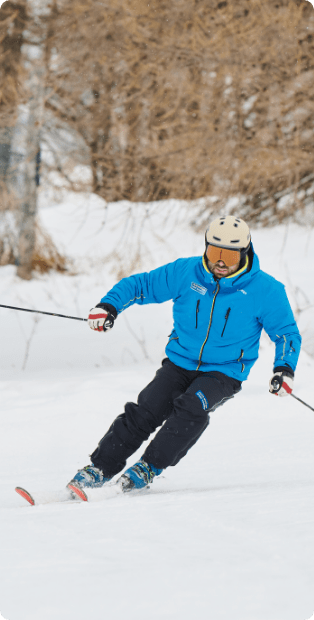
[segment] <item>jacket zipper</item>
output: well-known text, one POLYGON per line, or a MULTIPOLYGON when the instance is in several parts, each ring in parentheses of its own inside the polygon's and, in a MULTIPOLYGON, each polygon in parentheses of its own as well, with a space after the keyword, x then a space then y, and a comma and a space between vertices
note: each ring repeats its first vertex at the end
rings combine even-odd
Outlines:
POLYGON ((196 370, 200 370, 199 369, 201 365, 202 356, 205 345, 208 339, 211 326, 212 322, 213 312, 217 295, 220 289, 219 284, 219 282, 217 282, 217 288, 214 294, 214 296, 211 308, 209 323, 207 332, 206 337, 203 343, 200 351, 199 362, 196 370))
POLYGON ((221 337, 223 337, 226 327, 228 320, 231 310, 231 308, 229 307, 226 313, 225 318, 225 322, 221 335, 221 337))
POLYGON ((198 300, 196 306, 196 323, 195 327, 197 330, 198 324, 198 316, 199 310, 200 300, 198 300))

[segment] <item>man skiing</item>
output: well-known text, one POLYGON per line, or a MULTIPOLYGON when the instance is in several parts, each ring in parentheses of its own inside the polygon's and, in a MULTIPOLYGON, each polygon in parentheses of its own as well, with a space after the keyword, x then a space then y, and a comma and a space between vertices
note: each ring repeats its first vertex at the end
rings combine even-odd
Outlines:
POLYGON ((116 418, 90 458, 91 464, 78 471, 69 484, 68 489, 78 489, 100 487, 124 469, 127 460, 156 429, 161 426, 139 461, 125 471, 118 481, 123 491, 144 488, 167 467, 176 465, 199 438, 209 423, 209 414, 239 392, 257 358, 261 333, 264 328, 275 345, 275 356, 273 374, 269 384, 269 391, 279 396, 286 396, 292 392, 294 374, 301 346, 301 338, 283 285, 260 269, 258 259, 254 251, 248 226, 242 219, 233 216, 219 217, 211 222, 205 236, 205 252, 203 256, 180 259, 147 273, 138 274, 125 278, 115 285, 89 313, 88 322, 91 329, 101 332, 111 329, 118 315, 132 304, 162 303, 172 298, 174 324, 166 348, 166 357, 152 382, 139 394, 137 403, 127 402, 124 413, 116 418))

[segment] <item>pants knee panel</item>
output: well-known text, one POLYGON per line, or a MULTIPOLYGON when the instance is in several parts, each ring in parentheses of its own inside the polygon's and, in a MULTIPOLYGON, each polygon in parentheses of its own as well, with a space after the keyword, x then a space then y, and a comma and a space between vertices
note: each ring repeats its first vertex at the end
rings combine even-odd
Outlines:
POLYGON ((186 393, 175 399, 174 404, 174 413, 184 418, 193 420, 198 419, 207 419, 209 412, 209 407, 207 399, 206 400, 204 396, 205 401, 200 398, 195 394, 186 393))

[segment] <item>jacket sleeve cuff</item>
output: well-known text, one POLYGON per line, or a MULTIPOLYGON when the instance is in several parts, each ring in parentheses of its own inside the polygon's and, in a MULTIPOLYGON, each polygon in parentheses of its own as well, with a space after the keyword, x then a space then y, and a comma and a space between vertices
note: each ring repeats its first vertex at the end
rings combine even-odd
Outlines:
POLYGON ((95 306, 96 308, 98 307, 108 311, 114 318, 115 319, 117 318, 117 314, 118 314, 116 309, 113 305, 105 303, 99 303, 95 306))
POLYGON ((294 371, 287 365, 285 366, 276 366, 273 371, 274 373, 278 372, 282 372, 289 376, 293 378, 294 376, 294 371))

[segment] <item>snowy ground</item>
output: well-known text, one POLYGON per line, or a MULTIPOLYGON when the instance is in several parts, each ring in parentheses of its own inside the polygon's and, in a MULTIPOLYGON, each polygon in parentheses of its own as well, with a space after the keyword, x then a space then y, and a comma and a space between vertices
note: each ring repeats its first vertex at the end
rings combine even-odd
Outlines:
MULTIPOLYGON (((1 359, 0 466, 1 470, 0 527, 0 611, 6 620, 103 620, 175 619, 186 620, 308 620, 314 612, 314 467, 313 439, 314 413, 291 398, 278 399, 268 393, 274 347, 263 336, 260 358, 238 397, 212 414, 210 428, 177 467, 167 469, 148 491, 132 496, 115 495, 111 488, 94 491, 89 504, 44 503, 61 494, 64 486, 77 468, 88 463, 88 456, 126 401, 135 399, 139 390, 151 379, 160 362, 171 325, 171 305, 135 307, 120 317, 110 335, 93 334, 84 323, 44 316, 36 323, 33 315, 0 309, 1 359), (43 504, 31 508, 13 491, 16 484, 28 487, 43 504)), ((43 275, 28 283, 18 281, 11 266, 0 269, 0 302, 85 317, 90 307, 95 304, 117 278, 112 268, 121 269, 121 259, 112 255, 117 242, 137 269, 149 269, 180 256, 202 253, 203 234, 190 232, 181 202, 150 207, 150 219, 142 219, 143 207, 129 209, 128 204, 108 206, 104 216, 103 204, 95 198, 78 206, 74 199, 72 203, 42 210, 42 220, 60 249, 67 250, 80 276, 43 275), (134 257, 131 233, 138 236, 141 255, 134 257)), ((253 240, 263 268, 286 283, 289 297, 303 331, 306 349, 311 353, 314 289, 308 274, 314 258, 314 242, 312 231, 293 226, 253 231, 253 240)), ((313 359, 303 350, 295 382, 295 393, 312 404, 313 359)))

